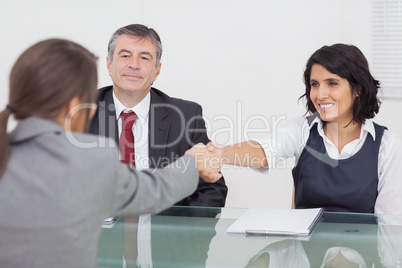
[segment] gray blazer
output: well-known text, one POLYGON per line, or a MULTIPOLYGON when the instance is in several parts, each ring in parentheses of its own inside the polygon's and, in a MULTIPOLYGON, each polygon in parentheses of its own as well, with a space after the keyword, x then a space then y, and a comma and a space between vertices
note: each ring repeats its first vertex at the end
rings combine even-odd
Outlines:
POLYGON ((53 121, 32 117, 21 121, 10 135, 10 155, 8 167, 0 181, 0 267, 96 267, 96 251, 103 218, 114 215, 119 216, 148 213, 158 213, 192 193, 196 189, 198 181, 198 171, 193 157, 186 155, 163 169, 139 172, 133 171, 118 161, 118 152, 114 140, 93 135, 64 132, 58 124, 53 121))

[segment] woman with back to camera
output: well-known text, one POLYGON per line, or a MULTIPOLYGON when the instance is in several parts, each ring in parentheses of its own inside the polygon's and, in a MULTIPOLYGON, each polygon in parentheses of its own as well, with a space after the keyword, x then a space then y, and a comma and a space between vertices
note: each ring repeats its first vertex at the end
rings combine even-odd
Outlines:
POLYGON ((301 97, 306 99, 307 112, 311 115, 294 119, 267 139, 248 141, 224 147, 224 162, 233 165, 240 165, 258 168, 263 167, 273 168, 273 156, 280 158, 289 158, 295 156, 296 164, 292 172, 295 187, 294 200, 296 208, 324 207, 327 211, 337 211, 388 214, 402 214, 402 179, 398 172, 400 165, 400 142, 397 136, 382 126, 375 124, 371 119, 379 112, 380 102, 377 96, 380 83, 370 73, 367 60, 359 49, 353 45, 336 44, 320 48, 308 60, 304 74, 305 94, 301 97))
POLYGON ((207 171, 215 172, 217 177, 209 176, 211 182, 219 178, 218 171, 197 161, 198 169, 193 155, 201 150, 193 147, 184 156, 164 169, 140 172, 134 171, 118 161, 118 151, 112 141, 98 136, 83 134, 93 110, 89 107, 93 106, 97 85, 97 74, 96 59, 88 50, 71 41, 59 39, 49 39, 38 43, 27 49, 17 60, 10 73, 9 104, 0 114, 0 216, 0 267, 96 267, 96 251, 102 222, 106 217, 159 212, 192 193, 198 184, 198 172, 207 171), (12 113, 18 121, 17 127, 11 134, 7 134, 7 120, 12 113))

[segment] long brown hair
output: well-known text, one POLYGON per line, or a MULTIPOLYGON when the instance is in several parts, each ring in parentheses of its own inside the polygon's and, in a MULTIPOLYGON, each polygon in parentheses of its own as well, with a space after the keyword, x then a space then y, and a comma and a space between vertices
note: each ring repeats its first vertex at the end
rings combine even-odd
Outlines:
POLYGON ((71 99, 78 96, 81 101, 93 103, 95 99, 97 84, 97 74, 96 57, 86 49, 80 45, 71 41, 60 39, 48 39, 35 44, 22 53, 11 70, 9 82, 9 101, 8 108, 4 110, 0 113, 0 178, 7 167, 9 148, 9 144, 7 130, 7 124, 10 113, 14 114, 15 119, 21 120, 31 116, 36 116, 51 119, 55 118, 63 107, 67 105, 71 99))

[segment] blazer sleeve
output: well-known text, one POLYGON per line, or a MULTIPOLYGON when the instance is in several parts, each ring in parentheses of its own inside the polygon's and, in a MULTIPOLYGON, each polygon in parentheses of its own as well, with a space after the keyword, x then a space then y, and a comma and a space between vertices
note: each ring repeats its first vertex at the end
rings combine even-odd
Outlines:
MULTIPOLYGON (((197 189, 193 194, 186 199, 176 204, 177 205, 199 206, 220 207, 224 207, 227 195, 228 188, 225 183, 224 176, 215 183, 207 183, 200 177, 197 189)), ((196 114, 193 120, 193 135, 191 135, 193 144, 202 143, 206 144, 210 141, 207 135, 206 127, 205 122, 202 115, 202 107, 199 105, 197 105, 196 114)))
POLYGON ((165 209, 170 207, 176 202, 186 197, 195 190, 198 180, 198 169, 196 165, 194 157, 189 155, 185 155, 164 168, 149 170, 138 171, 132 170, 126 165, 116 161, 115 172, 114 194, 110 214, 110 216, 119 216, 147 214, 151 214, 158 213, 165 209))

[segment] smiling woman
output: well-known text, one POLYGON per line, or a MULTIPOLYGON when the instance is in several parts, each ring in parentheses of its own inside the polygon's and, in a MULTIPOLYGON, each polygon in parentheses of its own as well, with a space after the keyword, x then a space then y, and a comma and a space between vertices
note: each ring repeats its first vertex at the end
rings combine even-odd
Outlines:
POLYGON ((307 98, 307 110, 312 113, 318 110, 316 105, 311 97, 311 92, 314 88, 313 83, 316 75, 324 75, 323 72, 327 72, 325 74, 329 80, 333 79, 330 85, 335 86, 336 82, 334 79, 348 83, 350 88, 349 91, 353 100, 353 115, 352 120, 356 123, 364 123, 366 119, 371 119, 379 112, 380 102, 377 96, 380 83, 371 75, 367 60, 361 51, 356 46, 341 44, 337 44, 330 46, 325 46, 315 52, 310 58, 306 65, 304 76, 304 80, 306 87, 306 93, 302 96, 307 98), (314 70, 317 74, 312 74, 314 70), (359 96, 359 100, 354 98, 359 96))
POLYGON ((321 65, 316 64, 312 66, 310 83, 311 87, 310 95, 310 99, 313 103, 315 108, 319 113, 322 120, 328 123, 335 121, 339 124, 344 124, 345 126, 353 120, 353 104, 357 95, 356 90, 352 90, 348 81, 348 80, 330 72, 321 65))
POLYGON ((273 157, 284 158, 296 157, 296 164, 292 171, 295 189, 294 196, 294 204, 296 208, 306 208, 323 207, 329 211, 338 211, 387 214, 402 214, 402 184, 399 171, 401 155, 399 138, 385 127, 378 125, 370 120, 379 112, 380 102, 377 97, 379 82, 371 75, 367 61, 361 51, 354 45, 336 44, 331 46, 325 46, 315 52, 308 60, 304 74, 305 92, 301 97, 306 99, 307 112, 311 115, 297 118, 265 139, 244 142, 239 144, 224 147, 225 163, 237 166, 240 162, 243 166, 273 168, 273 157))

